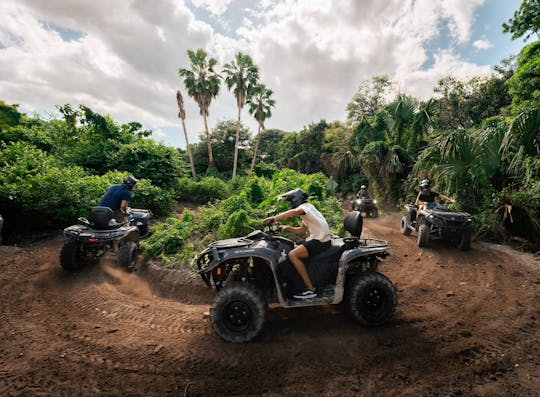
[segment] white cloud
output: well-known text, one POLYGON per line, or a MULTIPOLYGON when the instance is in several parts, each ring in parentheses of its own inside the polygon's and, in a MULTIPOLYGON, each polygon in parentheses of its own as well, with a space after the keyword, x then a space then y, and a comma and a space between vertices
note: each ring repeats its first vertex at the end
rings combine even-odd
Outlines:
POLYGON ((205 9, 215 15, 220 15, 227 11, 228 7, 232 0, 190 0, 196 7, 205 9))
POLYGON ((153 135, 154 135, 161 138, 167 137, 169 135, 166 132, 161 129, 156 129, 158 130, 153 130, 153 135))
MULTIPOLYGON (((386 1, 322 0, 308 2, 259 0, 246 10, 230 0, 189 0, 196 6, 209 10, 216 21, 225 13, 239 12, 237 21, 223 19, 223 23, 235 30, 232 34, 216 33, 215 26, 197 19, 183 1, 165 0, 158 2, 134 0, 111 3, 106 0, 79 2, 64 0, 5 0, 0 3, 0 98, 21 105, 22 109, 41 112, 54 110, 54 105, 83 103, 102 113, 108 113, 121 122, 136 120, 156 130, 155 135, 167 132, 172 144, 184 142, 177 116, 175 93, 177 89, 183 90, 187 117, 186 122, 190 141, 196 140, 203 127, 198 108, 186 94, 177 72, 178 68, 188 66, 187 49, 204 48, 221 62, 228 62, 237 50, 250 54, 260 68, 262 81, 273 89, 277 105, 266 127, 293 131, 321 118, 344 120, 346 106, 360 82, 378 74, 390 74, 398 81, 401 90, 423 97, 430 96, 437 80, 447 73, 460 77, 489 73, 489 67, 466 62, 452 49, 453 43, 430 54, 426 49, 426 42, 438 38, 441 24, 447 24, 455 44, 469 41, 476 9, 484 0, 390 0, 386 1), (74 40, 66 41, 47 24, 81 33, 74 40), (433 64, 428 68, 423 67, 431 58, 433 64)), ((211 128, 217 121, 236 117, 235 101, 232 94, 223 86, 221 93, 211 104, 209 124, 211 128)), ((257 127, 244 108, 242 117, 255 132, 257 127)), ((482 39, 472 43, 478 48, 485 44, 482 39)))
POLYGON ((478 49, 488 49, 492 47, 493 46, 491 42, 489 40, 485 39, 481 39, 473 42, 473 46, 477 48, 478 49))

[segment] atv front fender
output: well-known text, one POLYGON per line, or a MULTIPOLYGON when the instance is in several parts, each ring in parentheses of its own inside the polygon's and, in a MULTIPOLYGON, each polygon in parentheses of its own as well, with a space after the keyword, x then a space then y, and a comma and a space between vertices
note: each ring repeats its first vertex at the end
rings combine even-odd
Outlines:
POLYGON ((334 297, 332 304, 338 304, 343 300, 345 285, 345 281, 346 275, 351 263, 355 262, 360 258, 374 256, 372 255, 381 256, 387 256, 389 247, 386 241, 383 240, 367 239, 368 240, 376 242, 375 244, 351 250, 344 253, 341 258, 336 281, 336 287, 334 297))

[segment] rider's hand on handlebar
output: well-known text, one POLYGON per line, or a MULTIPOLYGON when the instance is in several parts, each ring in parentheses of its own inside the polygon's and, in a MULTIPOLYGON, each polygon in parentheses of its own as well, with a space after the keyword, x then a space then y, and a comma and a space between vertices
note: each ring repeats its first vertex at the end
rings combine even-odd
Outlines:
POLYGON ((271 224, 275 222, 276 220, 274 216, 270 216, 272 217, 268 217, 262 220, 262 223, 265 224, 271 224))

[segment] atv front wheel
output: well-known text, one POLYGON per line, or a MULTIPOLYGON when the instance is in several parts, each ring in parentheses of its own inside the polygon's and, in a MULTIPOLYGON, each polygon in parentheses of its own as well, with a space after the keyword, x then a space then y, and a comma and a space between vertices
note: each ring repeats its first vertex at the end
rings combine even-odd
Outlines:
POLYGON ((471 246, 472 236, 472 229, 470 228, 466 228, 468 229, 463 230, 462 234, 459 237, 457 247, 460 249, 464 251, 469 250, 471 246))
POLYGON ((423 223, 419 226, 418 235, 417 245, 420 247, 427 247, 429 243, 429 228, 427 224, 423 223))
POLYGON ((120 266, 126 269, 131 269, 135 265, 137 257, 137 245, 133 242, 129 241, 131 242, 127 242, 119 247, 117 257, 117 261, 120 266))
POLYGON ((367 272, 355 277, 347 283, 346 298, 346 304, 348 311, 354 320, 363 325, 370 326, 377 326, 382 324, 390 318, 396 307, 397 301, 396 289, 389 279, 380 273, 376 272, 367 272))
POLYGON ((400 232, 404 235, 410 235, 411 231, 407 224, 407 218, 404 216, 403 216, 400 221, 400 232))
POLYGON ((378 216, 378 208, 374 208, 371 213, 371 217, 373 218, 377 218, 378 216))
POLYGON ((84 266, 84 262, 83 257, 81 254, 81 244, 78 240, 70 239, 65 241, 60 253, 60 264, 65 270, 70 272, 74 272, 80 269, 84 266))
POLYGON ((231 283, 219 291, 210 308, 210 318, 213 328, 220 337, 226 341, 237 343, 242 343, 249 342, 259 334, 265 324, 268 311, 268 307, 261 291, 256 287, 252 285, 243 283, 231 283))

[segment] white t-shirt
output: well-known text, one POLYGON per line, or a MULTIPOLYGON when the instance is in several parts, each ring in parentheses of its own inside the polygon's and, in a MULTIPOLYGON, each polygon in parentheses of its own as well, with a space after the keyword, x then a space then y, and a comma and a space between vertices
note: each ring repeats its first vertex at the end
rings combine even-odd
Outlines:
POLYGON ((329 227, 325 219, 321 213, 311 204, 307 203, 303 203, 297 207, 300 208, 305 212, 305 215, 301 215, 302 222, 306 225, 311 235, 305 240, 311 240, 315 239, 324 242, 329 241, 331 237, 329 227))

